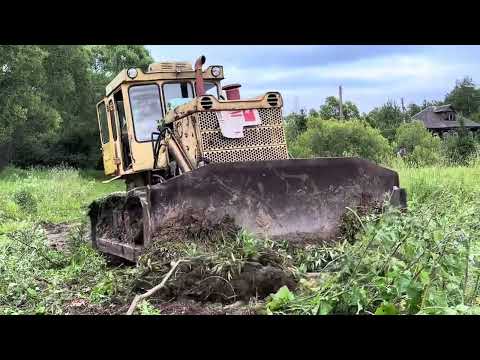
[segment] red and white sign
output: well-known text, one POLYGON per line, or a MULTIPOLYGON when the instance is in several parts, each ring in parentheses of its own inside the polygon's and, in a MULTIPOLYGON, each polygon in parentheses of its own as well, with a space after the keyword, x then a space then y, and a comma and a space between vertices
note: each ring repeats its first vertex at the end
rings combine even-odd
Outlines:
POLYGON ((227 111, 221 111, 217 113, 220 127, 223 136, 229 138, 241 138, 244 136, 243 131, 243 126, 253 126, 261 124, 261 119, 257 109, 250 109, 249 110, 227 111))

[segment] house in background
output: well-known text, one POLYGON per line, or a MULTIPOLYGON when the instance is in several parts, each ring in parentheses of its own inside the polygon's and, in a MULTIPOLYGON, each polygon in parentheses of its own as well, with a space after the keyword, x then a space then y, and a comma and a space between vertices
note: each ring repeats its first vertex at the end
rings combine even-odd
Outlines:
POLYGON ((472 121, 459 115, 453 107, 454 106, 447 104, 449 105, 434 106, 430 106, 413 116, 413 120, 417 120, 422 121, 425 127, 432 132, 437 134, 440 136, 447 132, 458 130, 461 125, 460 121, 463 120, 464 125, 469 131, 475 132, 480 128, 480 124, 472 121))

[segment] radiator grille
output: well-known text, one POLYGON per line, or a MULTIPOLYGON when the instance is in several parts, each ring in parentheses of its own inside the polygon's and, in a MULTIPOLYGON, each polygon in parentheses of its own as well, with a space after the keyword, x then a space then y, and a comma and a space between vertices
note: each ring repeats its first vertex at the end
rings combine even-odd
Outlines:
POLYGON ((283 127, 253 127, 249 128, 244 128, 244 137, 237 139, 230 139, 222 136, 221 132, 217 131, 202 132, 202 142, 205 149, 214 150, 218 150, 238 148, 251 147, 265 145, 272 145, 283 144, 285 136, 283 127))
POLYGON ((221 162, 254 161, 287 159, 288 157, 282 114, 280 108, 272 108, 268 109, 257 109, 263 123, 258 126, 244 128, 244 137, 239 139, 231 139, 223 137, 219 127, 216 113, 211 111, 201 112, 197 113, 197 118, 200 130, 202 145, 204 153, 203 156, 214 163, 221 162))
POLYGON ((276 146, 256 148, 239 149, 218 151, 206 151, 204 155, 208 159, 214 163, 235 162, 250 161, 273 160, 280 160, 288 158, 287 153, 287 146, 286 145, 282 146, 276 146))

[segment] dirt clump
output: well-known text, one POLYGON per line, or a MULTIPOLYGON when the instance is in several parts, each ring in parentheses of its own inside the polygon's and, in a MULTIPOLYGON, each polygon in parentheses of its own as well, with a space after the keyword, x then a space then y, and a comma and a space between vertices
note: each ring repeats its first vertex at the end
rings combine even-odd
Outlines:
POLYGON ((156 298, 166 300, 172 299, 182 299, 213 303, 232 304, 239 300, 248 300, 252 298, 262 299, 286 285, 293 291, 296 286, 296 281, 289 258, 272 243, 258 239, 243 232, 234 224, 233 219, 226 217, 219 222, 213 223, 198 217, 193 214, 183 214, 182 219, 177 219, 155 233, 151 244, 139 261, 139 265, 143 272, 136 285, 136 291, 142 292, 158 284, 169 269, 172 261, 180 259, 185 260, 176 269, 166 286, 156 294, 156 298))
POLYGON ((67 247, 69 234, 74 225, 65 223, 58 224, 46 223, 42 226, 46 234, 47 240, 47 244, 56 250, 63 251, 67 247))
POLYGON ((90 243, 90 230, 88 226, 84 226, 79 223, 61 223, 57 224, 46 222, 42 222, 41 226, 45 232, 46 237, 48 246, 56 250, 61 251, 65 251, 69 246, 69 242, 71 242, 71 237, 74 235, 78 237, 75 241, 90 243))

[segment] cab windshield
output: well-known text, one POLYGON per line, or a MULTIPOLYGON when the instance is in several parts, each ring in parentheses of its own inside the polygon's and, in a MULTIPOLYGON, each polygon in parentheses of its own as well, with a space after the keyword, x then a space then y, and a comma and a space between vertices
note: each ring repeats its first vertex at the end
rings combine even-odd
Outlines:
POLYGON ((158 130, 157 123, 162 117, 162 107, 160 99, 160 94, 158 85, 154 84, 150 84, 146 85, 137 85, 129 88, 129 95, 136 140, 140 142, 151 141, 151 134, 158 130))

